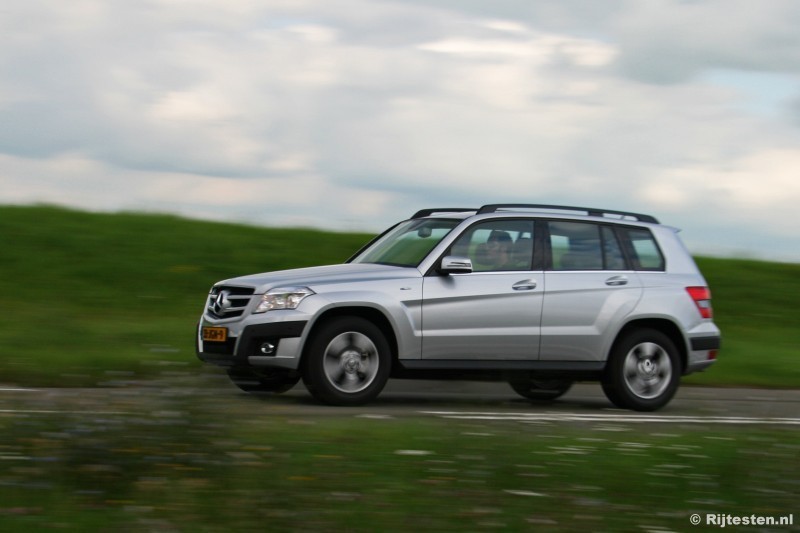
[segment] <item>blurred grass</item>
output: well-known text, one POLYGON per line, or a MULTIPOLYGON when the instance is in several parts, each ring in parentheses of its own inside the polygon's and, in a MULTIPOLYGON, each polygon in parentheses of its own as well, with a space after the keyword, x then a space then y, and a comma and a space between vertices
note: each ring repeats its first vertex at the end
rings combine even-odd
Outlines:
POLYGON ((0 208, 0 235, 2 239, 0 288, 5 315, 0 331, 0 342, 5 356, 0 360, 0 381, 29 385, 91 385, 107 371, 132 371, 145 374, 162 364, 200 364, 194 355, 193 332, 204 306, 206 294, 213 283, 228 277, 264 271, 342 262, 369 239, 367 235, 327 233, 301 229, 272 229, 188 220, 165 215, 87 213, 45 206, 0 208))
POLYGON ((488 529, 511 531, 688 531, 690 513, 786 515, 796 508, 800 472, 796 458, 800 448, 794 428, 759 426, 742 430, 733 426, 621 424, 598 422, 533 424, 508 421, 446 420, 432 416, 364 418, 347 415, 293 415, 257 398, 216 392, 196 376, 171 388, 170 381, 153 381, 137 388, 103 389, 103 394, 60 395, 56 407, 50 398, 31 395, 0 417, 0 529, 7 531, 73 530, 80 531, 474 531, 488 529))
MULTIPOLYGON (((31 386, 90 385, 121 375, 147 376, 169 365, 201 365, 194 356, 193 333, 211 283, 229 277, 265 271, 342 262, 371 238, 366 234, 331 233, 313 230, 264 228, 189 220, 165 215, 133 214, 95 214, 46 206, 26 207, 0 206, 0 273, 0 291, 4 312, 0 333, 0 382, 31 386)), ((717 323, 723 331, 723 347, 718 364, 707 372, 686 379, 695 384, 800 387, 800 366, 797 362, 800 331, 795 302, 800 291, 800 265, 738 260, 702 258, 697 259, 712 289, 717 323)))
POLYGON ((800 316, 797 311, 797 301, 800 296, 800 264, 700 257, 696 260, 711 289, 716 322, 722 331, 723 343, 718 362, 709 371, 687 377, 684 382, 707 385, 748 385, 768 387, 800 387, 800 316))

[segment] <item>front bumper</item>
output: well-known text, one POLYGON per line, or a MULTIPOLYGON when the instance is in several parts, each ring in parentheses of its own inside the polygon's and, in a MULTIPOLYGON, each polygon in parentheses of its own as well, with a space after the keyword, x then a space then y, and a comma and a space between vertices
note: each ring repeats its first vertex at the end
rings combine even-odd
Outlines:
POLYGON ((218 326, 222 325, 201 320, 196 330, 196 356, 202 361, 221 366, 255 366, 285 368, 296 370, 299 365, 301 340, 307 324, 307 320, 292 320, 244 325, 243 327, 230 327, 226 342, 203 341, 201 329, 205 326, 218 326), (274 351, 266 356, 260 349, 267 343, 275 347, 274 351))

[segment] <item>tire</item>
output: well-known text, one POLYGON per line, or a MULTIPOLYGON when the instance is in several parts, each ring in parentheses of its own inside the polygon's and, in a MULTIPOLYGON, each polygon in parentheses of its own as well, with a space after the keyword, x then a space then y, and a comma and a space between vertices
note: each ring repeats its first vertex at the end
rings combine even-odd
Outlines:
POLYGON ((661 331, 650 329, 642 329, 630 332, 618 341, 612 350, 603 384, 603 389, 608 399, 618 407, 640 411, 654 411, 666 405, 672 398, 677 390, 682 372, 680 359, 674 343, 661 331))
POLYGON ((510 386, 516 393, 525 398, 533 400, 543 401, 554 400, 560 397, 568 391, 572 387, 573 382, 569 380, 559 379, 534 379, 526 377, 522 379, 513 379, 509 381, 510 386))
POLYGON ((389 377, 392 357, 389 344, 381 330, 374 323, 359 317, 340 317, 322 325, 314 334, 304 355, 303 380, 310 393, 319 400, 327 404, 347 406, 362 405, 372 400, 382 391, 389 377))
POLYGON ((300 381, 300 374, 287 371, 267 369, 260 370, 251 368, 232 367, 227 372, 233 384, 242 390, 249 393, 275 393, 277 394, 286 392, 292 388, 300 381))

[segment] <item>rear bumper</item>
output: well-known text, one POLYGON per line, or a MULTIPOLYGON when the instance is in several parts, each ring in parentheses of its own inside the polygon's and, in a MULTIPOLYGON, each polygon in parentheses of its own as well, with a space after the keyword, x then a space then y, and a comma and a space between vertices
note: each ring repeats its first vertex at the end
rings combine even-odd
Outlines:
POLYGON ((694 337, 689 339, 690 351, 684 375, 705 370, 716 362, 717 354, 721 347, 721 336, 717 334, 706 335, 694 337))
POLYGON ((690 343, 692 351, 719 350, 721 347, 721 338, 719 335, 698 337, 690 339, 690 343))

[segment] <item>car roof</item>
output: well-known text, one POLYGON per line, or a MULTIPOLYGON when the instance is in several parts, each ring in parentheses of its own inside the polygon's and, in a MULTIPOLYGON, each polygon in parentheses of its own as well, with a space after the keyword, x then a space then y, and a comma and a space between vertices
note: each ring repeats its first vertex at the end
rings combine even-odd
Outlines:
POLYGON ((494 213, 499 214, 509 214, 552 215, 556 214, 573 216, 577 218, 592 217, 621 221, 632 221, 659 224, 658 220, 651 215, 615 210, 596 208, 542 204, 490 204, 477 208, 429 208, 418 211, 412 218, 424 218, 428 217, 465 219, 472 216, 494 213))

